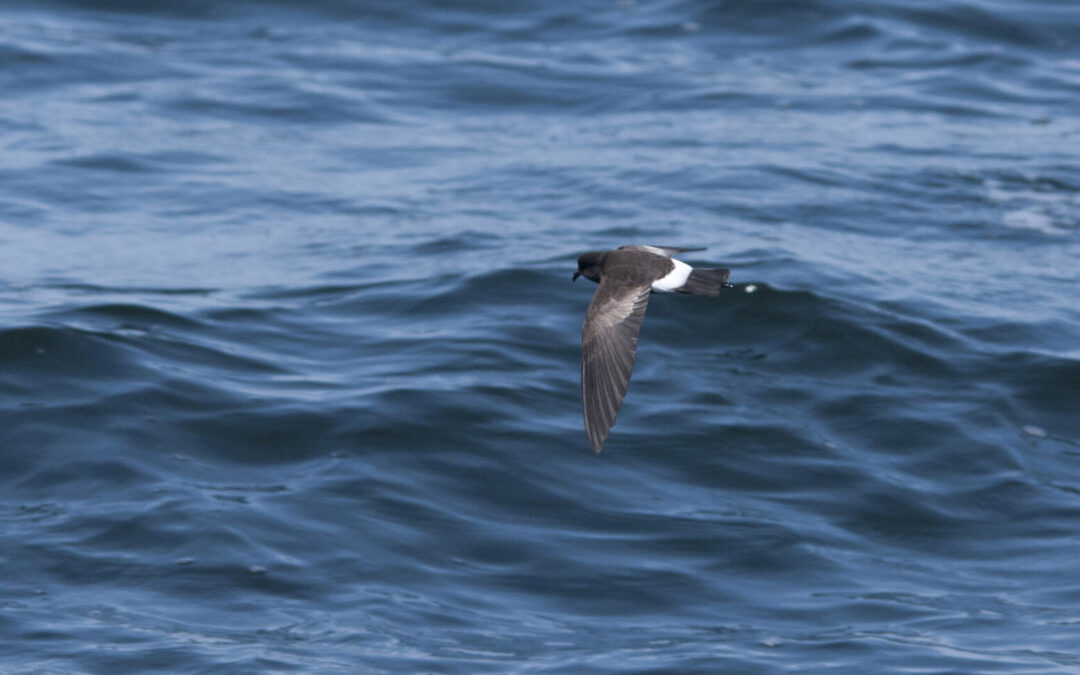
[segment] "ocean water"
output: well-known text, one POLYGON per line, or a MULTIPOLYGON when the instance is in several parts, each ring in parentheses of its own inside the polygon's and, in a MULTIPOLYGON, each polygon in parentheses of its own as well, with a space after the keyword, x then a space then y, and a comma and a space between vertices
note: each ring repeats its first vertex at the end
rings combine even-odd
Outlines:
POLYGON ((382 672, 1079 673, 1080 662, 1080 13, 1074 0, 604 0, 584 2, 300 2, 71 0, 4 3, 0 22, 0 671, 14 673, 325 673, 382 672), (602 454, 593 456, 584 434, 579 397, 580 327, 595 285, 570 279, 579 253, 633 243, 709 247, 683 257, 693 264, 731 267, 734 286, 718 298, 655 295, 648 308, 630 392, 602 454))

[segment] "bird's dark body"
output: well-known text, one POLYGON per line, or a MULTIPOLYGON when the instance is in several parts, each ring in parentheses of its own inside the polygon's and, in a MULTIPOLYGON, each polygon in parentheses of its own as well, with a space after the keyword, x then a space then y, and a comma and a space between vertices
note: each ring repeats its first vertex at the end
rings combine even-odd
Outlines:
POLYGON ((674 264, 670 259, 644 251, 623 248, 618 250, 585 253, 579 259, 579 269, 584 263, 588 271, 582 271, 580 275, 598 283, 605 279, 618 286, 635 286, 645 284, 651 285, 655 280, 663 277, 674 269, 674 264))

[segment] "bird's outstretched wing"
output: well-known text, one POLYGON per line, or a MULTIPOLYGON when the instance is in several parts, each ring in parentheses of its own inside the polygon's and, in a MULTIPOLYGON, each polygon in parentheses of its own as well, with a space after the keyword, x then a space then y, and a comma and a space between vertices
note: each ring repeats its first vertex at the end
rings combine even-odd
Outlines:
POLYGON ((647 285, 636 287, 618 287, 614 284, 605 284, 602 280, 587 311, 583 329, 582 348, 582 397, 586 432, 595 453, 599 453, 615 419, 627 390, 636 355, 638 335, 645 313, 651 288, 647 285))
POLYGON ((668 247, 652 245, 628 245, 622 247, 618 250, 629 249, 643 250, 667 257, 672 257, 682 252, 706 250, 707 247, 691 248, 668 247))

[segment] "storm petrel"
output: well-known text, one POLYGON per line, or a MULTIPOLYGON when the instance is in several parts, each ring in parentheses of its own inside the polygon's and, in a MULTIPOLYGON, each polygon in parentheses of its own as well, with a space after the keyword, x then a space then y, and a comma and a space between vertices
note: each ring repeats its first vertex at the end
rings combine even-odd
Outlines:
POLYGON ((635 358, 639 331, 651 292, 658 291, 717 296, 722 288, 731 286, 728 282, 729 269, 694 269, 689 265, 672 257, 678 253, 706 249, 632 245, 615 250, 587 252, 578 258, 578 269, 573 276, 573 281, 582 276, 600 284, 585 314, 582 338, 582 369, 581 388, 586 432, 594 452, 599 454, 625 397, 635 358))

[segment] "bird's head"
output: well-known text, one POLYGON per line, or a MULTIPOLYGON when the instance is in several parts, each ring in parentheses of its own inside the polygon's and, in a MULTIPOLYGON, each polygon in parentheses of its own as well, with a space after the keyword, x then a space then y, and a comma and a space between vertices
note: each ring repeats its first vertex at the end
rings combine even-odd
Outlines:
POLYGON ((589 252, 582 255, 578 258, 578 268, 571 279, 575 281, 580 275, 595 282, 601 281, 601 267, 605 252, 589 252))

